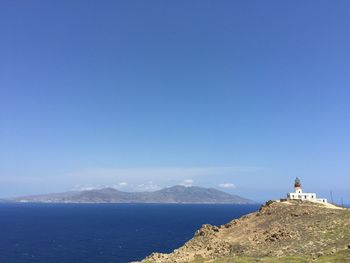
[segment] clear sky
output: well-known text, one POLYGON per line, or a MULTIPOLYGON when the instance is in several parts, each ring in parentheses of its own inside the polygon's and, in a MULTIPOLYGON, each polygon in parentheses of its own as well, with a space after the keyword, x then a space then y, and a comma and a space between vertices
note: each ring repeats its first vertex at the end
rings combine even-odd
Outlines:
POLYGON ((140 1, 91 1, 1 0, 0 5, 0 197, 95 187, 113 186, 123 190, 150 190, 177 184, 213 187, 260 201, 283 196, 292 189, 294 177, 300 176, 305 190, 314 191, 327 198, 332 189, 335 200, 350 201, 350 1, 244 1, 140 1))

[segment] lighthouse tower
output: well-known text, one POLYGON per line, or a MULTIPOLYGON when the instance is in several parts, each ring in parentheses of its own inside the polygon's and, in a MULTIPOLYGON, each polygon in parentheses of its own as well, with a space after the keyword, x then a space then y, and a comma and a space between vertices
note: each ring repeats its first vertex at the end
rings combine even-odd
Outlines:
POLYGON ((319 202, 323 203, 327 203, 327 199, 321 198, 316 198, 316 193, 304 193, 302 192, 301 183, 300 179, 297 177, 294 182, 295 193, 288 193, 287 195, 287 199, 292 200, 290 199, 295 199, 305 201, 319 202))
POLYGON ((302 193, 301 183, 299 178, 297 177, 295 180, 294 186, 295 190, 295 193, 300 194, 302 193))

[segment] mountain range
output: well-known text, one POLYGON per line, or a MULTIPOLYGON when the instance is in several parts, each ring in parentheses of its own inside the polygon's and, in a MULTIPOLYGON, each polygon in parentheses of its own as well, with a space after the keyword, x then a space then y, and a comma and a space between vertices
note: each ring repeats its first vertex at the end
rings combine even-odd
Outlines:
POLYGON ((52 203, 181 203, 204 204, 251 204, 256 202, 239 196, 226 193, 213 188, 206 188, 194 186, 188 187, 178 185, 176 186, 164 188, 160 190, 151 192, 125 192, 111 188, 106 188, 93 190, 75 191, 48 194, 25 196, 12 198, 6 200, 13 202, 29 202, 52 203))

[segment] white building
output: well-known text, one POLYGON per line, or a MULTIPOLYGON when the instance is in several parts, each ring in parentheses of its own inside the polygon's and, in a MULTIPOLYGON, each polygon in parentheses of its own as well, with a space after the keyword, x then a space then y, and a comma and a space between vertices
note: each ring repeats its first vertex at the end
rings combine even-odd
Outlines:
POLYGON ((295 192, 293 193, 288 193, 287 195, 287 199, 293 199, 309 201, 325 203, 327 203, 327 199, 318 198, 316 197, 316 193, 304 193, 302 192, 301 183, 299 178, 296 178, 295 180, 294 189, 295 187, 295 192))

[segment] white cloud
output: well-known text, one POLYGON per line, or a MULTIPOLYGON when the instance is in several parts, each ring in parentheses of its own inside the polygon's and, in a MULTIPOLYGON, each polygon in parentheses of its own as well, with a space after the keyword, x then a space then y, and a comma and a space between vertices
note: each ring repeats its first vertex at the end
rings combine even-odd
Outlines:
POLYGON ((158 185, 153 183, 152 181, 148 181, 148 182, 137 185, 136 189, 134 190, 139 191, 153 191, 160 190, 162 187, 158 185))
POLYGON ((101 188, 97 187, 92 187, 86 186, 88 187, 82 187, 77 190, 82 191, 87 191, 99 189, 101 188))
POLYGON ((228 188, 235 189, 236 187, 236 185, 232 183, 222 183, 218 185, 220 186, 218 187, 224 188, 228 188))
POLYGON ((194 180, 192 179, 186 179, 180 184, 187 187, 188 187, 192 186, 194 182, 194 180))
POLYGON ((119 189, 127 190, 124 188, 128 188, 129 184, 126 182, 121 182, 112 186, 113 188, 117 189, 121 190, 119 189))
POLYGON ((107 187, 113 187, 125 191, 150 191, 157 190, 166 186, 172 186, 181 183, 188 186, 195 184, 201 186, 211 186, 218 185, 218 182, 228 182, 234 176, 238 177, 255 176, 261 172, 262 168, 251 166, 224 166, 222 167, 154 167, 132 168, 88 168, 69 172, 69 173, 50 175, 49 179, 44 176, 31 177, 23 176, 5 176, 0 174, 0 186, 5 185, 14 185, 18 188, 25 184, 26 189, 30 187, 33 189, 45 188, 47 192, 57 192, 64 191, 68 189, 83 190, 97 189, 107 187))
POLYGON ((77 184, 79 185, 75 185, 72 190, 75 191, 84 191, 95 190, 105 188, 109 186, 99 185, 81 185, 77 184))

